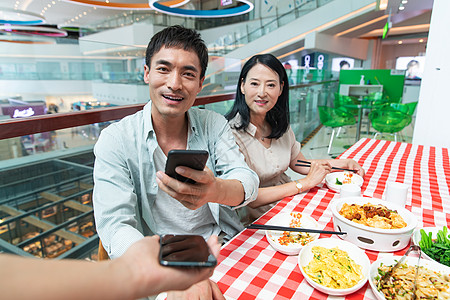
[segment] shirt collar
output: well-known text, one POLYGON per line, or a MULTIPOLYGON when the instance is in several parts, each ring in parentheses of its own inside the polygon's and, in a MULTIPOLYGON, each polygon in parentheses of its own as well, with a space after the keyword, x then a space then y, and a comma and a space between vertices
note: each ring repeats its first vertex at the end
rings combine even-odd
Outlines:
MULTIPOLYGON (((144 107, 143 111, 144 125, 144 132, 143 132, 146 138, 151 137, 155 134, 152 122, 151 113, 152 105, 152 101, 150 100, 144 107)), ((198 134, 197 130, 196 130, 198 123, 197 125, 198 120, 195 117, 192 108, 187 111, 188 121, 188 129, 189 127, 188 135, 188 139, 193 136, 197 136, 198 134)))
MULTIPOLYGON (((255 137, 256 132, 257 128, 255 125, 250 122, 245 130, 245 131, 252 136, 255 137)), ((242 120, 240 115, 238 112, 235 117, 230 121, 230 124, 234 126, 237 126, 241 125, 242 120)))

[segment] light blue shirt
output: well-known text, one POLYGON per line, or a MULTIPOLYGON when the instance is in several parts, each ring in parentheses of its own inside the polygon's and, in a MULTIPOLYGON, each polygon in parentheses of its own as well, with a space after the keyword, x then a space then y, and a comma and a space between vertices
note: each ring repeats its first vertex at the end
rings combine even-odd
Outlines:
MULTIPOLYGON (((129 246, 144 236, 152 235, 156 227, 152 209, 158 192, 153 154, 158 144, 151 120, 151 101, 145 105, 143 110, 112 124, 102 131, 98 141, 93 149, 96 157, 94 168, 94 185, 93 202, 95 219, 98 233, 105 249, 111 258, 119 257, 127 250, 129 246)), ((243 229, 238 217, 234 209, 241 207, 256 199, 259 182, 258 176, 246 164, 243 156, 240 152, 225 118, 215 112, 191 107, 188 112, 189 127, 187 149, 207 150, 210 155, 207 162, 207 167, 212 170, 215 176, 224 179, 237 179, 242 183, 245 193, 245 200, 240 206, 232 207, 215 203, 207 203, 214 219, 228 239, 243 229)))

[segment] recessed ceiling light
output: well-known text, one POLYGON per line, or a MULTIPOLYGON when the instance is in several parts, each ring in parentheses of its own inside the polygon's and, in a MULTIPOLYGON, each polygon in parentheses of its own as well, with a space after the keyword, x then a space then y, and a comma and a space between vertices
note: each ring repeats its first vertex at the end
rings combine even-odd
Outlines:
POLYGON ((84 15, 87 15, 87 12, 83 12, 84 15))
POLYGON ((398 41, 398 44, 402 44, 403 42, 402 41, 398 41))
POLYGON ((402 0, 401 4, 402 3, 403 4, 407 4, 408 2, 408 0, 402 0))
POLYGON ((399 7, 400 12, 401 11, 405 9, 405 7, 401 4, 399 7))
POLYGON ((423 39, 419 39, 419 41, 421 44, 424 40, 423 39))

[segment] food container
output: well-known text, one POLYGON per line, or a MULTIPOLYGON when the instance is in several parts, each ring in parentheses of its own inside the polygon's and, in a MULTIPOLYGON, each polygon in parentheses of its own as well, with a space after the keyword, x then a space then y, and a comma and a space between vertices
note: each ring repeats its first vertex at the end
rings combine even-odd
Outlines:
POLYGON ((400 250, 406 247, 409 243, 412 234, 417 225, 417 217, 409 211, 395 204, 384 201, 380 199, 365 197, 349 197, 351 198, 337 199, 332 201, 330 205, 333 216, 334 231, 346 232, 347 234, 343 235, 339 235, 339 237, 356 245, 361 248, 384 252, 391 252, 400 250), (369 203, 375 205, 379 204, 384 206, 391 210, 396 210, 407 224, 406 227, 399 229, 382 229, 370 227, 350 221, 339 213, 344 203, 362 205, 369 203))
MULTIPOLYGON (((351 172, 345 171, 347 172, 334 172, 327 174, 325 178, 325 182, 329 189, 330 189, 338 193, 340 192, 341 185, 336 184, 336 180, 337 178, 340 182, 344 182, 346 174, 351 172)), ((353 173, 351 179, 351 183, 342 183, 345 184, 354 184, 360 187, 361 187, 364 181, 362 177, 355 173, 353 173)))
MULTIPOLYGON (((430 227, 416 228, 413 233, 412 238, 412 243, 415 245, 420 246, 419 244, 421 240, 421 236, 420 231, 422 228, 426 233, 427 234, 432 233, 432 238, 433 240, 437 239, 437 233, 441 230, 443 229, 442 225, 441 227, 430 227)), ((440 264, 441 264, 441 263, 435 260, 426 254, 422 249, 421 253, 423 258, 434 261, 440 264)), ((442 265, 449 267, 443 264, 442 265)))
MULTIPOLYGON (((303 246, 305 246, 300 243, 291 243, 284 245, 279 242, 279 238, 283 236, 283 231, 266 230, 266 237, 270 245, 277 251, 286 255, 298 255, 298 254, 303 246)), ((279 226, 290 227, 291 220, 295 218, 288 213, 281 213, 276 215, 268 221, 266 225, 274 225, 279 226)), ((304 228, 313 229, 320 229, 317 221, 313 218, 305 214, 301 213, 300 223, 300 227, 304 228)), ((309 233, 311 241, 318 239, 320 233, 309 233)), ((296 235, 300 233, 295 232, 291 232, 291 234, 296 235)))
MULTIPOLYGON (((383 293, 377 290, 376 278, 379 277, 378 270, 381 264, 389 266, 395 265, 401 258, 401 256, 387 256, 379 259, 372 263, 370 267, 369 276, 369 283, 372 290, 374 294, 378 300, 384 300, 386 299, 383 293)), ((430 270, 438 272, 442 274, 450 274, 450 268, 441 264, 440 264, 433 260, 420 260, 419 265, 430 270)), ((404 263, 410 266, 416 266, 418 261, 417 257, 409 257, 409 256, 405 258, 404 263)))
POLYGON ((323 239, 319 239, 308 244, 300 252, 298 259, 299 267, 307 282, 312 286, 322 292, 330 295, 341 296, 350 294, 357 291, 365 284, 368 279, 370 266, 370 262, 365 252, 351 243, 335 238, 325 238, 323 239), (327 287, 316 282, 305 272, 303 268, 308 265, 313 258, 312 247, 319 246, 329 249, 337 247, 341 250, 345 251, 354 262, 362 267, 363 278, 354 286, 346 289, 336 289, 327 287))

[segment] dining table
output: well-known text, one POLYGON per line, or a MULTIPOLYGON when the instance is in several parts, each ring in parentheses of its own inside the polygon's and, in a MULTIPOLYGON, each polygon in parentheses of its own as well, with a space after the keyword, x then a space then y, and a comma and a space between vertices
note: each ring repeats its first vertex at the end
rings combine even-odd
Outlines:
MULTIPOLYGON (((355 159, 366 171, 361 191, 362 196, 383 199, 387 182, 396 181, 409 185, 406 208, 417 217, 418 227, 441 226, 450 226, 450 167, 449 150, 444 148, 381 140, 362 138, 340 155, 337 159, 355 159)), ((346 296, 331 296, 314 289, 306 280, 298 267, 298 255, 285 255, 273 249, 268 242, 263 230, 245 229, 221 247, 218 264, 211 279, 216 282, 226 299, 358 299, 376 300, 376 298, 368 282, 358 291, 346 296)), ((329 202, 339 198, 339 193, 329 190, 324 182, 307 192, 282 199, 270 210, 258 219, 255 223, 264 224, 277 214, 284 213, 298 212, 312 216, 324 230, 333 230, 333 219, 329 202)), ((371 263, 382 257, 391 256, 402 256, 409 247, 393 252, 381 252, 370 250, 364 250, 371 263)), ((335 235, 321 234, 319 238, 340 238, 335 235)))

